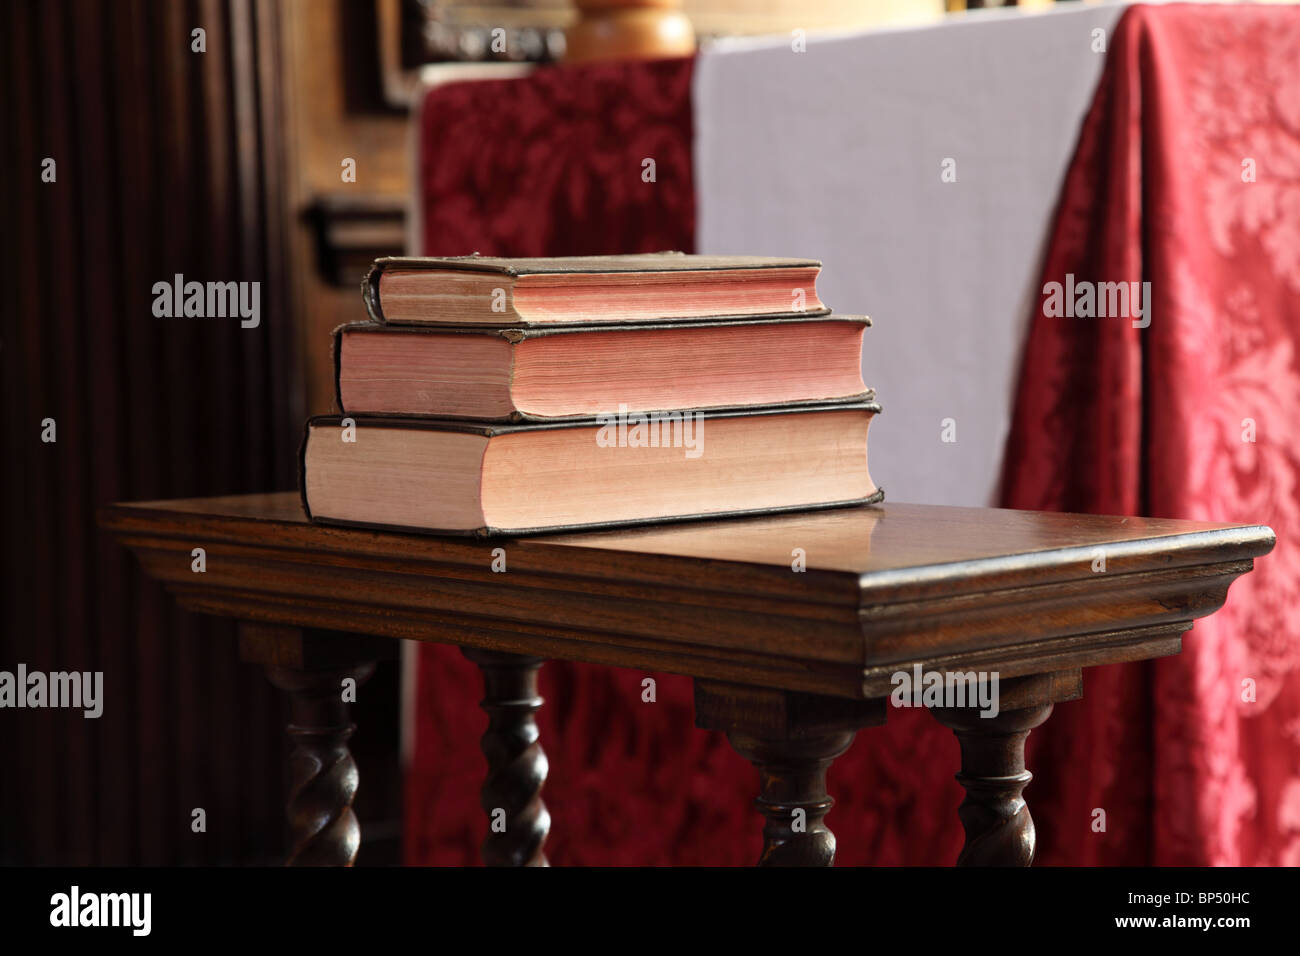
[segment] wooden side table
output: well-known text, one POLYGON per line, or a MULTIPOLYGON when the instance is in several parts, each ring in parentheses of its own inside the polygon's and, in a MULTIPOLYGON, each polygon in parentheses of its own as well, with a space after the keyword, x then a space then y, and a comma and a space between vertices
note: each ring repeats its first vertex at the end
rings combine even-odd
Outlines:
POLYGON ((958 811, 967 838, 958 865, 1029 865, 1034 855, 1034 827, 1025 803, 1024 740, 1058 702, 1081 696, 1081 668, 1179 653, 1182 633, 1223 604, 1230 584, 1275 544, 1268 527, 898 504, 802 514, 586 534, 478 541, 316 526, 305 521, 295 495, 288 493, 109 506, 99 518, 188 609, 239 619, 243 658, 259 663, 292 700, 291 864, 351 864, 360 842, 351 804, 358 776, 346 743, 353 730, 340 690, 344 680, 363 681, 379 658, 393 655, 396 639, 457 643, 482 670, 489 727, 481 742, 490 768, 482 792, 484 809, 504 811, 506 827, 485 839, 482 858, 491 865, 542 865, 549 818, 540 795, 547 769, 534 720, 537 670, 551 657, 684 674, 695 678, 697 726, 722 731, 760 773, 765 865, 831 865, 836 842, 822 820, 832 803, 825 787, 825 771, 861 728, 885 722, 896 674, 997 674, 998 714, 949 697, 928 701, 935 716, 958 735, 965 800, 958 811), (195 548, 203 548, 205 571, 196 572, 195 548))

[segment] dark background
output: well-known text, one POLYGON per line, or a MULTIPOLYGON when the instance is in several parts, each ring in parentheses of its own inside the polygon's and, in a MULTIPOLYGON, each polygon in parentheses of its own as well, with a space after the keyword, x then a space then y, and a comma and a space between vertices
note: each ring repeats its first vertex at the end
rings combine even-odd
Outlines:
MULTIPOLYGON (((4 567, 0 579, 0 669, 104 671, 104 714, 96 721, 70 710, 0 710, 0 864, 135 864, 276 862, 283 851, 285 713, 279 696, 256 668, 238 662, 233 624, 180 611, 119 544, 96 529, 96 509, 109 502, 292 489, 301 423, 307 412, 298 321, 316 291, 292 275, 307 243, 286 175, 285 26, 279 4, 216 0, 196 2, 7 1, 0 5, 0 87, 3 97, 3 258, 7 271, 0 344, 3 432, 4 567), (165 319, 152 316, 152 285, 179 273, 192 280, 261 281, 261 326, 245 330, 236 319, 165 319), (207 29, 207 54, 192 53, 189 32, 198 24, 207 29), (41 420, 57 421, 57 443, 41 443, 41 420), (56 158, 57 182, 41 183, 41 161, 56 158), (206 809, 207 833, 191 833, 191 811, 206 809)), ((352 748, 365 771, 356 806, 368 839, 359 863, 393 862, 398 856, 397 667, 389 662, 363 690, 355 714, 363 731, 352 748)), ((363 11, 367 4, 320 3, 323 15, 363 11)))

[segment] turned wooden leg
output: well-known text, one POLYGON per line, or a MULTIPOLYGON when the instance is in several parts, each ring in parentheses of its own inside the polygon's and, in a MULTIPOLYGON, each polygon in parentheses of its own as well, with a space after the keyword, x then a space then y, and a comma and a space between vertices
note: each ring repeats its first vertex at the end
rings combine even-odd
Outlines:
POLYGON ((286 866, 351 866, 360 846, 360 830, 352 805, 358 785, 358 771, 347 744, 355 730, 344 691, 359 688, 373 673, 377 660, 396 657, 395 642, 388 639, 258 624, 241 624, 240 632, 241 659, 262 664, 270 681, 290 696, 290 720, 287 729, 292 745, 290 757, 290 792, 287 808, 291 847, 286 866))
POLYGON ((961 748, 961 772, 955 776, 967 793, 958 811, 965 833, 965 842, 957 861, 957 866, 1030 866, 1035 852, 1035 828, 1022 792, 1033 777, 1024 764, 1024 743, 1030 731, 1044 722, 1054 707, 1049 703, 1021 710, 1005 711, 993 718, 981 718, 977 711, 934 709, 935 717, 955 732, 961 748))
POLYGON ((836 846, 834 835, 824 823, 824 818, 834 803, 826 790, 825 776, 832 761, 846 751, 854 739, 855 731, 841 732, 803 739, 765 739, 736 732, 727 735, 735 749, 759 770, 760 794, 754 803, 765 818, 763 830, 764 846, 758 862, 759 866, 833 866, 836 846))
POLYGON ((477 664, 484 678, 485 694, 480 706, 489 716, 489 724, 480 741, 489 768, 481 792, 481 805, 489 818, 489 831, 480 849, 483 862, 489 866, 549 866, 542 849, 550 828, 550 817, 540 795, 548 772, 548 761, 539 741, 539 732, 533 715, 544 704, 537 692, 538 675, 543 659, 489 650, 463 649, 464 655, 477 664))
POLYGON ((1000 696, 1001 708, 995 717, 983 717, 978 707, 930 708, 937 720, 954 731, 961 749, 961 772, 955 777, 967 793, 958 811, 966 839, 957 861, 957 866, 1030 866, 1035 855, 1035 826, 1022 793, 1033 777, 1024 764, 1024 744, 1031 730, 1045 722, 1053 710, 1053 701, 1077 698, 1082 693, 1078 670, 1006 681, 1000 696))
POLYGON ((697 679, 695 683, 696 724, 701 728, 724 731, 733 747, 759 770, 760 794, 755 804, 764 817, 763 848, 758 866, 832 866, 835 858, 835 838, 823 820, 834 802, 826 791, 826 773, 834 759, 846 751, 860 728, 885 722, 885 701, 835 698, 781 690, 697 679))
POLYGON ((374 662, 316 670, 303 670, 287 667, 267 667, 269 681, 290 695, 291 717, 287 730, 293 745, 290 757, 291 787, 287 809, 292 845, 286 866, 351 866, 360 846, 360 829, 351 805, 358 786, 358 771, 347 744, 356 729, 349 716, 349 705, 342 700, 343 680, 351 678, 358 687, 374 672, 374 662))

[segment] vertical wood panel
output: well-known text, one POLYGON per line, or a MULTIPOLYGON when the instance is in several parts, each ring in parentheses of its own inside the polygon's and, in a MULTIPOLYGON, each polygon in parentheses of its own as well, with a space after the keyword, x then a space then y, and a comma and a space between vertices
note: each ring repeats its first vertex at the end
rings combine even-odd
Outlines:
POLYGON ((92 522, 95 508, 114 500, 247 492, 292 487, 299 410, 278 195, 280 148, 276 100, 275 4, 245 0, 74 0, 0 5, 6 139, 3 255, 14 269, 0 330, 5 468, 1 478, 7 540, 0 598, 0 669, 22 662, 43 670, 104 670, 106 704, 99 722, 65 710, 0 712, 0 761, 16 771, 1 789, 0 861, 107 864, 264 861, 278 851, 282 803, 280 702, 259 674, 237 667, 232 624, 181 613, 92 522), (261 328, 241 330, 238 319, 169 319, 152 316, 152 285, 177 273, 198 281, 260 281, 261 328), (58 183, 41 185, 39 161, 48 154, 58 159, 58 183), (190 810, 200 805, 208 812, 208 834, 190 833, 190 810), (40 443, 40 419, 58 419, 58 443, 40 443), (190 30, 207 29, 207 53, 190 52, 190 30))
MULTIPOLYGON (((63 0, 59 32, 67 57, 90 82, 67 82, 65 107, 59 137, 77 172, 69 181, 73 216, 66 229, 70 248, 81 281, 60 283, 59 305, 45 319, 59 329, 54 361, 67 370, 71 435, 59 437, 66 477, 60 482, 60 509, 65 522, 58 563, 64 590, 78 598, 59 602, 65 613, 60 624, 64 642, 54 666, 59 670, 104 671, 106 684, 111 671, 104 669, 92 623, 101 600, 94 584, 93 542, 84 541, 84 529, 94 525, 95 483, 106 493, 115 490, 110 476, 95 473, 92 452, 101 428, 110 431, 116 427, 109 415, 115 390, 99 374, 111 359, 97 348, 109 323, 96 320, 105 297, 111 298, 116 267, 111 229, 110 193, 82 170, 89 156, 106 158, 96 169, 99 179, 111 181, 119 172, 107 137, 113 103, 105 98, 102 84, 109 70, 101 35, 105 27, 104 10, 92 4, 81 9, 71 0, 63 0)), ((91 722, 75 712, 62 712, 61 740, 65 743, 60 806, 68 859, 87 864, 94 861, 96 813, 78 812, 81 795, 95 793, 95 765, 104 752, 96 746, 103 730, 102 718, 91 722)), ((116 672, 116 682, 117 698, 125 688, 122 671, 116 672)))
MULTIPOLYGON (((68 634, 61 610, 69 595, 58 560, 68 545, 67 530, 76 502, 68 498, 63 482, 71 460, 78 456, 76 444, 83 427, 78 419, 79 397, 74 390, 61 388, 65 375, 77 376, 79 363, 75 344, 67 342, 65 325, 58 320, 75 306, 67 283, 58 283, 41 299, 37 362, 46 386, 40 402, 58 422, 59 442, 44 445, 38 455, 36 533, 40 539, 38 573, 55 587, 30 595, 36 602, 39 614, 34 636, 38 641, 28 666, 46 671, 68 660, 68 634)), ((52 249, 64 249, 69 257, 75 254, 73 225, 79 161, 69 142, 69 115, 73 109, 67 76, 63 73, 38 76, 41 153, 57 160, 58 185, 33 185, 39 191, 42 240, 52 249)), ((68 31, 61 2, 37 5, 37 49, 47 58, 67 62, 68 31)), ((63 857, 77 861, 68 839, 71 802, 61 774, 57 775, 41 816, 53 811, 53 839, 63 857)), ((68 749, 69 714, 51 710, 36 716, 40 726, 43 752, 68 749)), ((70 766, 70 762, 61 758, 59 770, 70 766)), ((45 260, 38 264, 38 276, 45 267, 45 260)))
MULTIPOLYGON (((133 429, 152 430, 152 403, 132 401, 131 383, 115 371, 149 356, 148 345, 133 315, 131 291, 149 283, 148 251, 142 243, 115 243, 113 301, 125 303, 122 323, 91 322, 92 354, 100 356, 86 387, 101 403, 100 425, 95 430, 94 472, 101 482, 101 495, 110 498, 124 498, 128 488, 139 487, 131 438, 133 429)), ((117 52, 116 62, 104 58, 106 96, 117 106, 110 128, 117 189, 110 192, 111 216, 125 236, 145 236, 152 228, 147 191, 142 184, 154 182, 156 172, 150 143, 149 110, 121 110, 121 104, 143 104, 152 97, 152 80, 148 67, 148 20, 143 0, 131 0, 124 16, 113 18, 111 48, 117 52)), ((98 859, 105 861, 129 858, 135 845, 135 827, 116 825, 118 821, 131 821, 138 803, 134 784, 121 785, 124 769, 113 756, 130 754, 132 735, 128 719, 100 720, 95 786, 99 795, 95 817, 98 859)), ((109 542, 100 538, 95 548, 100 610, 95 634, 104 673, 130 674, 133 642, 121 638, 123 629, 137 630, 136 606, 132 593, 135 584, 109 542)))
MULTIPOLYGON (((40 421, 53 412, 41 363, 43 326, 23 318, 40 315, 40 305, 34 284, 15 281, 12 298, 0 305, 4 323, 0 348, 5 368, 0 385, 4 390, 6 465, 1 471, 8 519, 7 558, 0 586, 6 586, 6 626, 0 633, 3 658, 13 664, 39 661, 37 634, 51 629, 48 603, 39 601, 17 613, 10 600, 29 592, 28 582, 51 571, 52 551, 34 516, 49 513, 51 502, 46 447, 38 444, 40 421)), ((8 137, 0 161, 13 161, 3 180, 13 196, 5 205, 15 220, 0 236, 6 262, 14 262, 15 276, 37 276, 40 251, 47 243, 39 181, 39 164, 44 151, 40 80, 31 66, 31 57, 6 56, 5 112, 18 135, 8 137), (27 228, 26 241, 19 241, 18 231, 27 228)), ((12 787, 0 788, 9 803, 3 818, 7 836, 0 844, 0 853, 7 862, 22 858, 17 844, 19 814, 26 810, 21 827, 30 839, 54 846, 57 836, 53 799, 34 805, 30 796, 37 791, 53 795, 56 766, 43 757, 49 748, 48 727, 27 711, 8 714, 0 741, 6 764, 20 768, 12 787)), ((38 39, 35 8, 22 3, 5 10, 5 39, 14 49, 33 50, 38 39)))

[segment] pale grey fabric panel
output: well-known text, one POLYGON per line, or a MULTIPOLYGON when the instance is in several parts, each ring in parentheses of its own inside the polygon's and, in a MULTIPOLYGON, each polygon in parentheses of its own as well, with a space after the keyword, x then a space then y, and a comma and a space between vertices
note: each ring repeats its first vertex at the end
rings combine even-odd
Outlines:
POLYGON ((808 39, 806 53, 793 52, 789 43, 744 41, 717 46, 700 54, 694 89, 698 251, 702 253, 807 256, 824 260, 821 296, 834 311, 872 315, 864 352, 864 378, 877 389, 884 411, 871 428, 871 471, 891 500, 966 505, 993 504, 1027 321, 1035 302, 1043 248, 1062 181, 1105 58, 1093 50, 1095 28, 1109 32, 1124 6, 1099 5, 1035 14, 974 16, 919 28, 808 39), (941 182, 941 162, 955 159, 956 183, 941 182), (955 419, 956 442, 941 442, 941 422, 955 419))

